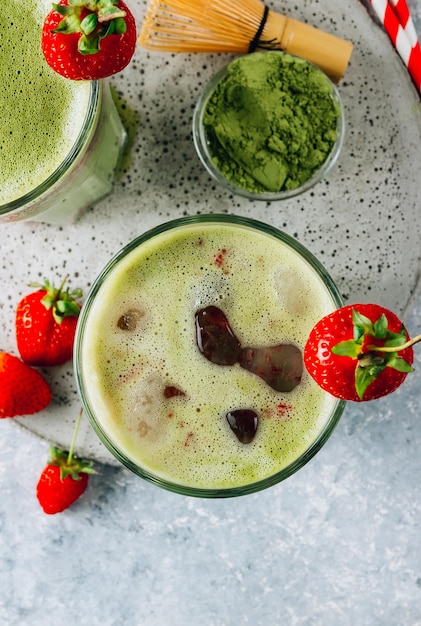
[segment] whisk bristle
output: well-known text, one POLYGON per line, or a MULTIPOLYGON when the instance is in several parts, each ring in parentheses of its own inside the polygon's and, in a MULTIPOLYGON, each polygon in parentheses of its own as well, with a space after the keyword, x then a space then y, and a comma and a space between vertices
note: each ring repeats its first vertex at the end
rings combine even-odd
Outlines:
POLYGON ((247 52, 250 43, 253 39, 261 21, 264 9, 263 3, 258 0, 199 0, 151 0, 142 27, 139 39, 139 43, 147 49, 156 50, 182 52, 200 51, 207 52, 247 52))
POLYGON ((261 0, 150 0, 139 37, 139 44, 152 51, 176 52, 209 52, 245 53, 260 49, 277 49, 284 50, 313 62, 321 68, 336 82, 341 78, 347 66, 352 50, 351 43, 268 9, 261 0))

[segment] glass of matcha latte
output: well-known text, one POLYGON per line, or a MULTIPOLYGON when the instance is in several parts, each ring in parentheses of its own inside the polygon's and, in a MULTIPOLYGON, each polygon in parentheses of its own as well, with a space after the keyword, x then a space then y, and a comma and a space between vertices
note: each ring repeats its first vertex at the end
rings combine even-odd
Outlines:
POLYGON ((127 136, 112 99, 108 83, 104 81, 74 81, 63 78, 50 69, 42 54, 40 42, 42 23, 51 6, 49 0, 26 0, 23 14, 21 1, 3 0, 0 28, 3 85, 0 91, 0 108, 2 112, 0 123, 0 222, 29 219, 52 223, 64 224, 74 221, 85 207, 89 207, 112 190, 115 171, 127 136))
POLYGON ((278 483, 303 466, 325 443, 342 414, 345 405, 320 389, 303 368, 302 350, 309 332, 317 320, 341 305, 341 298, 330 276, 312 254, 294 239, 275 228, 251 219, 225 215, 201 215, 177 219, 152 229, 128 244, 111 260, 94 283, 81 312, 76 335, 74 365, 79 394, 89 420, 102 442, 130 470, 155 484, 181 494, 206 497, 227 497, 251 493, 278 483))

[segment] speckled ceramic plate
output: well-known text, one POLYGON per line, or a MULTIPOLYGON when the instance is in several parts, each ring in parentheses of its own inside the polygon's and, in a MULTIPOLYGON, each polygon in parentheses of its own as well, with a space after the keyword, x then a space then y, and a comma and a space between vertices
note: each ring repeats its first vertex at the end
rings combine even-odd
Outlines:
MULTIPOLYGON (((420 209, 421 117, 420 100, 401 61, 383 31, 369 18, 365 9, 357 0, 306 0, 298 3, 275 1, 272 7, 355 42, 350 66, 339 86, 346 110, 347 136, 339 163, 324 181, 303 195, 285 202, 255 203, 233 196, 217 187, 202 167, 195 152, 191 136, 192 111, 197 97, 212 74, 227 62, 227 55, 162 55, 139 48, 129 69, 111 80, 128 107, 139 115, 139 120, 131 164, 126 175, 117 183, 114 193, 84 215, 77 224, 62 228, 32 222, 0 225, 2 260, 0 270, 1 349, 16 353, 14 334, 14 308, 29 282, 46 277, 57 280, 68 273, 70 286, 81 286, 86 293, 93 280, 112 255, 133 238, 156 224, 186 214, 201 212, 228 212, 253 217, 269 223, 296 237, 320 259, 334 278, 347 301, 377 301, 401 314, 410 305, 420 271, 421 213, 420 209)), ((49 408, 40 414, 13 420, 31 433, 68 448, 79 406, 71 364, 44 372, 53 389, 53 400, 49 408)), ((113 461, 85 420, 78 434, 77 447, 79 454, 107 462, 113 461)), ((139 25, 145 10, 145 2, 132 2, 139 25)))

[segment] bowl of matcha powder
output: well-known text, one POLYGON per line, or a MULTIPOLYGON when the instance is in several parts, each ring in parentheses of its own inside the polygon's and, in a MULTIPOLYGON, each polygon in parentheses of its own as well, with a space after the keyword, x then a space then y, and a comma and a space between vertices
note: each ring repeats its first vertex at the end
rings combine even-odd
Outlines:
POLYGON ((231 192, 253 199, 270 200, 287 199, 307 190, 323 178, 337 161, 343 143, 345 126, 343 106, 337 88, 321 70, 305 60, 281 51, 253 52, 235 59, 216 74, 206 87, 196 105, 193 117, 193 139, 199 158, 210 175, 231 192))

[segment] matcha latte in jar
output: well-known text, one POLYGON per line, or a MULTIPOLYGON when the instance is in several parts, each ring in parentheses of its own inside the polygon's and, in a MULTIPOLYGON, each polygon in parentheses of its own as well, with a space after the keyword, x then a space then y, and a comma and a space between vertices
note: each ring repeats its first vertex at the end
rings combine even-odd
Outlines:
POLYGON ((312 254, 287 234, 255 220, 227 215, 201 215, 177 219, 150 230, 127 245, 111 260, 94 283, 81 312, 75 338, 74 369, 81 401, 95 432, 115 457, 134 473, 159 486, 181 494, 205 497, 227 497, 251 493, 278 483, 303 466, 325 443, 342 414, 344 405, 318 387, 303 368, 302 350, 309 333, 316 321, 341 305, 341 298, 331 278, 312 254))
POLYGON ((0 94, 0 221, 6 222, 29 219, 52 223, 64 224, 74 221, 82 211, 112 191, 115 171, 126 136, 106 81, 71 81, 56 74, 45 62, 41 49, 41 35, 43 20, 51 8, 50 0, 25 0, 24 11, 21 0, 2 0, 0 20, 0 57, 2 61, 2 87, 0 94))

